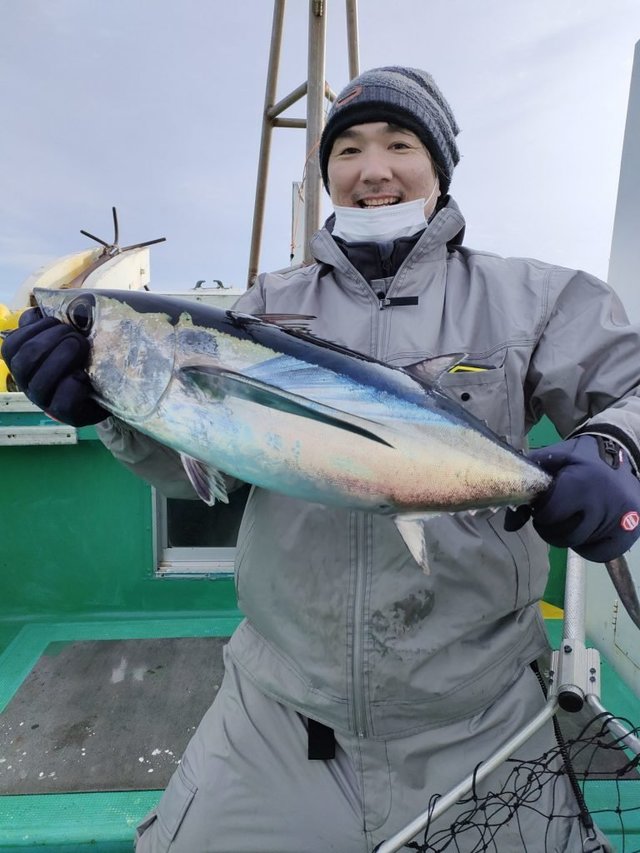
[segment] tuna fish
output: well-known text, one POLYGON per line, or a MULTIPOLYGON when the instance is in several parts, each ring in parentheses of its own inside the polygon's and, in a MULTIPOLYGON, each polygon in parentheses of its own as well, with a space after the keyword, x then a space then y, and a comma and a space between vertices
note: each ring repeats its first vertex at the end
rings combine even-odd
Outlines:
POLYGON ((391 515, 415 559, 428 571, 422 532, 425 514, 498 507, 526 503, 549 487, 551 477, 510 446, 437 388, 437 375, 460 359, 451 355, 400 369, 318 338, 299 328, 305 318, 287 315, 258 317, 146 292, 35 289, 34 294, 41 311, 72 325, 90 339, 91 359, 87 369, 99 403, 118 418, 178 452, 195 490, 208 503, 228 500, 221 471, 247 482, 305 500, 391 515))
MULTIPOLYGON (((222 471, 244 481, 299 498, 392 516, 414 559, 428 572, 423 522, 434 513, 512 506, 529 502, 548 488, 552 478, 439 390, 436 379, 461 357, 448 355, 400 369, 318 338, 301 328, 308 319, 290 315, 258 317, 140 291, 36 290, 34 296, 43 313, 67 322, 89 338, 92 355, 87 369, 99 404, 129 425, 177 451, 196 491, 206 503, 228 500, 222 471)), ((622 556, 605 564, 621 600, 635 624, 640 628, 640 603, 627 562, 622 556)))

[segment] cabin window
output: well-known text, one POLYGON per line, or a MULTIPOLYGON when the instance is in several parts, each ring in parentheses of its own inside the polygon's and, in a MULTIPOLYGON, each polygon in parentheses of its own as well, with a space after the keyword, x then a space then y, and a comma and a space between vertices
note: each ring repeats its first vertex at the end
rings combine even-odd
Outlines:
POLYGON ((236 542, 240 523, 250 488, 247 484, 229 494, 229 504, 216 503, 212 508, 197 500, 168 499, 154 491, 156 527, 157 573, 162 576, 208 576, 229 574, 233 572, 236 542))
MULTIPOLYGON (((212 508, 197 500, 168 499, 153 490, 155 526, 156 571, 158 576, 218 576, 233 573, 235 549, 240 522, 250 487, 246 485, 229 494, 229 505, 216 503, 212 508)), ((190 299, 205 305, 230 310, 244 291, 228 287, 218 280, 213 280, 212 286, 200 279, 192 291, 171 294, 182 299, 190 299)))

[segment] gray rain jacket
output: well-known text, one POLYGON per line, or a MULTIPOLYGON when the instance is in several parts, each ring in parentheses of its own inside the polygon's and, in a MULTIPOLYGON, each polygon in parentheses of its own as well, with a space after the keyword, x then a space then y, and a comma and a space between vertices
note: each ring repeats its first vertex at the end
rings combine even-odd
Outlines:
MULTIPOLYGON (((504 511, 439 516, 425 524, 432 572, 426 577, 411 558, 391 519, 308 503, 254 487, 250 495, 238 538, 236 572, 239 605, 246 617, 228 646, 236 664, 268 695, 338 730, 372 738, 397 737, 473 716, 501 696, 525 666, 548 647, 538 605, 548 573, 547 549, 529 525, 514 534, 503 531, 504 511)), ((518 448, 525 448, 527 431, 546 413, 563 437, 581 428, 609 433, 624 443, 637 461, 640 430, 639 396, 640 330, 629 325, 619 300, 607 286, 590 275, 527 259, 507 259, 457 245, 465 220, 452 199, 433 219, 394 277, 369 284, 351 264, 325 228, 312 239, 315 265, 261 276, 236 306, 247 313, 296 313, 314 315, 313 333, 399 367, 445 353, 466 353, 466 360, 485 369, 445 374, 441 388, 518 448), (413 297, 414 304, 392 304, 396 297, 413 297)), ((112 452, 170 496, 192 495, 174 460, 149 440, 108 421, 99 431, 112 452)))

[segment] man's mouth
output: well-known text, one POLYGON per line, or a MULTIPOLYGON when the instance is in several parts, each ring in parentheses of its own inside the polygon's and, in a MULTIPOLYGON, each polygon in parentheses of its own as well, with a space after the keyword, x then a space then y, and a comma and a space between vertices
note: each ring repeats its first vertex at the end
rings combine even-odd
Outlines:
POLYGON ((357 203, 362 208, 375 208, 385 206, 389 206, 397 204, 400 202, 400 198, 396 196, 382 196, 378 197, 373 197, 360 199, 357 203))

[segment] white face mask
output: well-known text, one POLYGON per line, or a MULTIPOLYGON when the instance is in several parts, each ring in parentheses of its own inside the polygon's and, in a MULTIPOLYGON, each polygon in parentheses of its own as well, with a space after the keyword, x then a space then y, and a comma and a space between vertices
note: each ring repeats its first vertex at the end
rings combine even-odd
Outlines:
POLYGON ((403 236, 411 236, 426 227, 425 206, 430 202, 438 188, 437 182, 428 199, 422 198, 403 203, 375 208, 365 209, 354 207, 335 206, 335 224, 332 232, 334 237, 339 237, 348 242, 368 241, 381 242, 390 241, 403 236))

